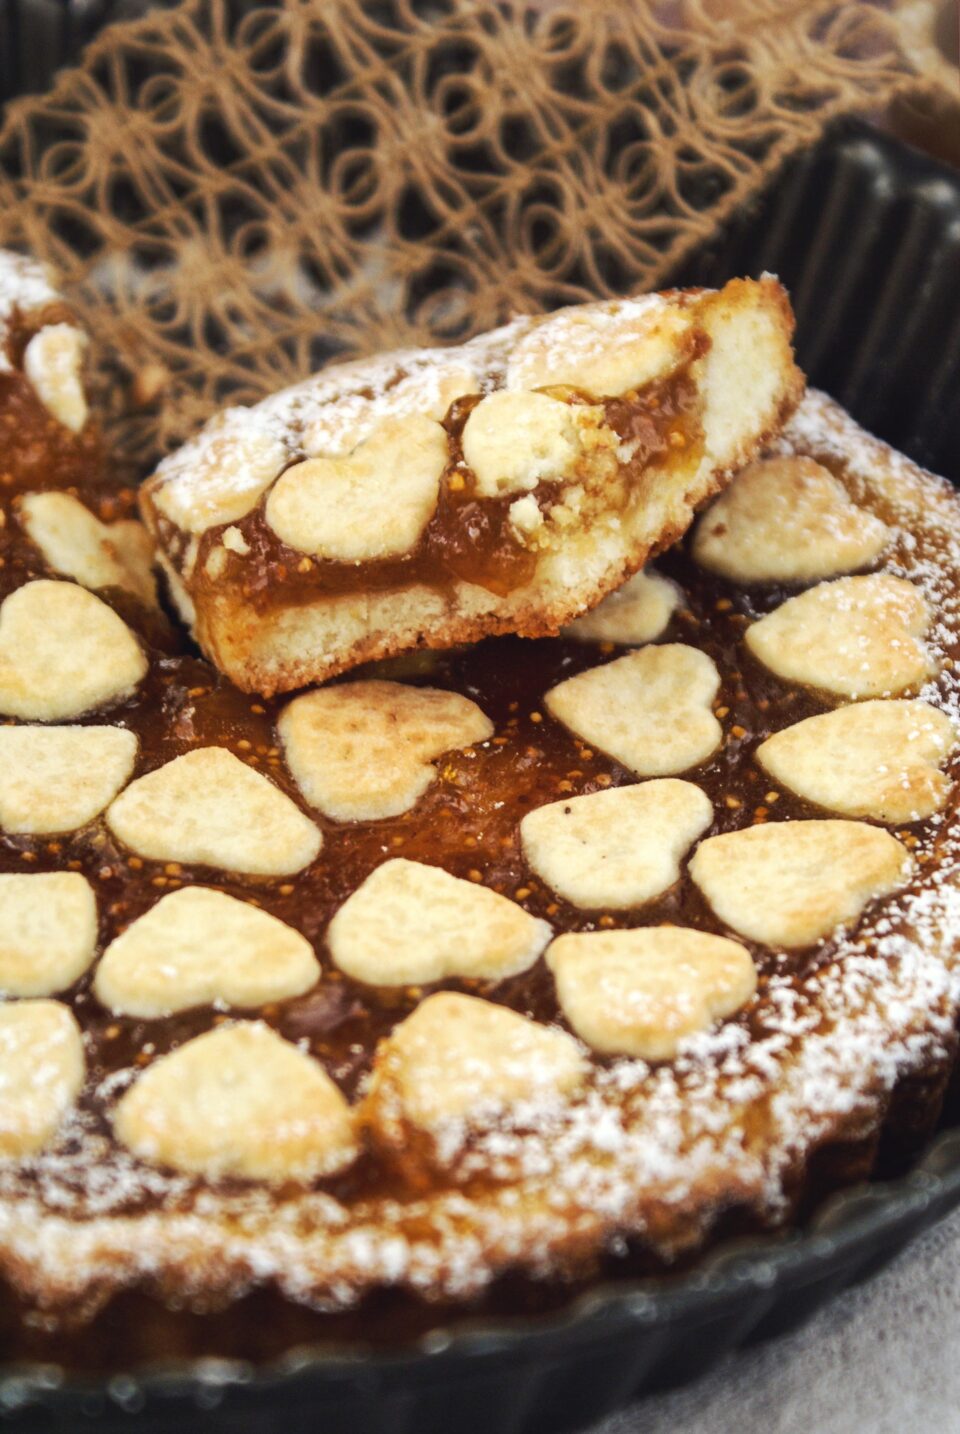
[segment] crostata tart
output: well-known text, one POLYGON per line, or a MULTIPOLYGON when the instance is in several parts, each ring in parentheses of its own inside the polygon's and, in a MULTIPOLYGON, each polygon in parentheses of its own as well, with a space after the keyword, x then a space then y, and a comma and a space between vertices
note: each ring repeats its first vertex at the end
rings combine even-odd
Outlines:
POLYGON ((960 917, 956 775, 960 507, 950 488, 863 433, 830 399, 802 388, 789 352, 789 306, 774 280, 567 311, 443 353, 412 353, 336 371, 249 410, 233 410, 161 465, 139 496, 164 576, 159 587, 135 492, 112 481, 81 382, 85 337, 39 267, 7 255, 0 260, 0 497, 0 1269, 35 1326, 88 1319, 125 1288, 205 1310, 266 1286, 315 1311, 360 1307, 379 1290, 464 1309, 503 1279, 584 1281, 628 1250, 669 1266, 724 1229, 786 1223, 838 1151, 834 1179, 867 1171, 882 1138, 930 1126, 953 1061, 960 917))

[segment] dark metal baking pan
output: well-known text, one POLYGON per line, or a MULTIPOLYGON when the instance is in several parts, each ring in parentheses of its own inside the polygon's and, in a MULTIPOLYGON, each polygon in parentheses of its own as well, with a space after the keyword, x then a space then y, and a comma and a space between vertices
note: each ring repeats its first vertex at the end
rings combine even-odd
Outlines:
MULTIPOLYGON (((459 1321, 390 1350, 322 1343, 294 1350, 259 1368, 236 1360, 178 1360, 164 1369, 120 1368, 110 1377, 82 1379, 48 1367, 10 1368, 0 1377, 0 1420, 21 1431, 73 1431, 84 1428, 250 1434, 357 1434, 430 1434, 549 1434, 583 1427, 638 1394, 693 1379, 743 1341, 774 1336, 806 1319, 835 1292, 872 1273, 960 1199, 960 1128, 944 1129, 906 1175, 849 1189, 824 1203, 799 1231, 721 1244, 684 1275, 607 1282, 543 1316, 459 1321)), ((960 245, 960 178, 862 126, 845 125, 788 168, 767 193, 675 277, 685 282, 717 282, 730 274, 777 270, 795 293, 799 353, 813 380, 835 393, 859 419, 924 462, 960 477, 958 249, 960 245)))

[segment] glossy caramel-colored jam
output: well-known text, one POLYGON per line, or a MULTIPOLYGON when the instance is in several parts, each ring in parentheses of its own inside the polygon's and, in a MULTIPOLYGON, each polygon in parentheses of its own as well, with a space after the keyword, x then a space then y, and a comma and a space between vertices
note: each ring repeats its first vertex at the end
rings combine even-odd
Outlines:
MULTIPOLYGON (((311 558, 283 543, 266 522, 262 503, 238 523, 210 528, 201 539, 191 590, 200 600, 208 587, 220 593, 236 587, 238 598, 261 612, 326 595, 359 591, 381 591, 418 583, 445 591, 454 581, 474 583, 502 597, 529 582, 537 565, 538 551, 525 543, 510 522, 510 509, 518 495, 514 493, 501 498, 477 498, 475 477, 463 463, 462 434, 469 415, 483 395, 477 394, 455 401, 444 421, 449 440, 450 458, 442 478, 437 505, 416 546, 402 557, 353 563, 311 558), (238 528, 249 550, 242 561, 225 549, 225 566, 211 579, 206 564, 228 525, 238 528)), ((650 468, 662 475, 677 461, 688 462, 702 439, 699 392, 688 367, 705 349, 705 337, 702 344, 691 343, 691 357, 668 378, 655 380, 629 396, 604 402, 606 424, 630 447, 630 457, 620 465, 619 503, 624 507, 638 493, 650 468)), ((547 520, 554 506, 562 502, 569 482, 544 480, 532 491, 547 520)), ((567 396, 574 403, 592 402, 586 394, 567 396)), ((384 473, 384 492, 390 493, 389 473, 384 473)))

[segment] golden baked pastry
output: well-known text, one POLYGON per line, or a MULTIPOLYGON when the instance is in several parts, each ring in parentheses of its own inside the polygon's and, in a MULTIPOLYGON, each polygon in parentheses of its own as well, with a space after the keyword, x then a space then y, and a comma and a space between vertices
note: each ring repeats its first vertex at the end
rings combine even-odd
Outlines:
POLYGON ((555 633, 682 534, 696 510, 779 428, 803 390, 790 350, 793 315, 777 281, 732 281, 720 292, 693 290, 569 308, 542 318, 523 318, 455 349, 400 352, 332 368, 249 409, 228 409, 161 465, 142 490, 142 514, 156 538, 174 598, 208 657, 242 689, 271 695, 323 680, 358 663, 420 646, 441 647, 507 631, 531 637, 555 633))
POLYGON ((785 1223, 831 1149, 855 1145, 865 1169, 903 1089, 926 1089, 905 1123, 930 1124, 953 1059, 958 1001, 957 660, 960 656, 960 504, 948 487, 864 434, 826 397, 808 394, 747 489, 814 482, 810 511, 839 520, 843 544, 809 543, 798 578, 764 514, 730 490, 737 554, 725 563, 715 509, 702 520, 710 537, 662 554, 659 574, 560 638, 501 638, 435 655, 418 675, 370 670, 313 692, 271 701, 242 693, 164 624, 143 575, 142 541, 116 542, 133 497, 105 479, 97 436, 70 383, 64 401, 42 376, 43 329, 72 323, 40 275, 4 260, 0 428, 8 432, 0 553, 0 1083, 0 1270, 25 1308, 81 1319, 130 1286, 205 1309, 264 1285, 316 1310, 343 1310, 386 1288, 463 1309, 506 1274, 585 1280, 624 1245, 659 1263, 698 1248, 729 1215, 741 1226, 785 1223), (740 572, 750 514, 761 516, 763 572, 740 572), (71 502, 50 508, 32 495, 69 491, 71 502), (779 617, 782 642, 757 641, 779 617))

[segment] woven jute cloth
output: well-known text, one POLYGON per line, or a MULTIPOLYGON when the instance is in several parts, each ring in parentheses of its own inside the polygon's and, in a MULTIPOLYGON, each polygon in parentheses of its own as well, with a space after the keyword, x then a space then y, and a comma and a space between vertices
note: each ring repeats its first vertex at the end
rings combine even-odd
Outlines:
POLYGON ((654 287, 684 255, 751 195, 792 152, 813 142, 830 120, 933 82, 917 60, 934 6, 786 0, 580 0, 576 3, 469 3, 465 0, 292 0, 270 5, 190 0, 106 30, 48 95, 11 104, 0 138, 0 244, 27 250, 56 266, 95 339, 98 392, 115 445, 141 467, 228 401, 250 402, 330 361, 387 347, 464 338, 518 311, 654 287))

